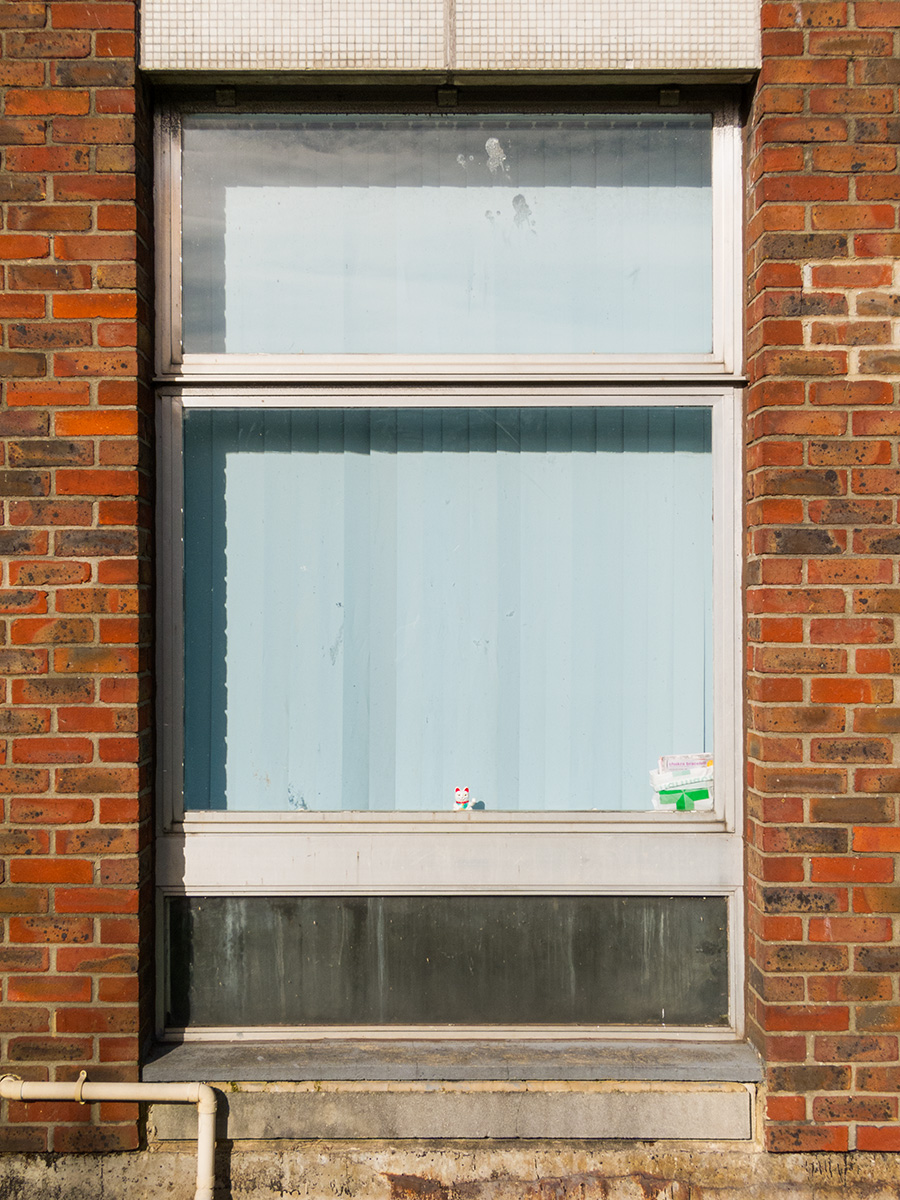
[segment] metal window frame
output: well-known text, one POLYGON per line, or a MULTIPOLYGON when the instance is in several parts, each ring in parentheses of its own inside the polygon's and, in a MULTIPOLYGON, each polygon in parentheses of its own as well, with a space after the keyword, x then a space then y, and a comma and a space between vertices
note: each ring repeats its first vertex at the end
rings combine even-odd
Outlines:
POLYGON ((709 356, 551 357, 237 356, 180 355, 180 115, 168 109, 157 120, 157 199, 162 218, 157 241, 159 536, 158 730, 160 743, 157 834, 158 948, 161 964, 167 963, 165 898, 187 894, 542 894, 721 894, 729 898, 729 1027, 434 1027, 166 1029, 166 969, 158 971, 158 1035, 165 1040, 372 1038, 595 1038, 738 1039, 743 1035, 743 912, 741 634, 741 392, 740 271, 741 154, 736 106, 724 103, 714 111, 713 185, 715 354, 709 356), (185 408, 547 406, 709 406, 713 415, 715 718, 716 812, 705 813, 184 813, 182 804, 183 704, 183 577, 181 419, 185 408), (434 871, 449 849, 456 864, 462 836, 477 839, 486 859, 498 865, 491 877, 464 870, 434 871), (431 864, 400 877, 398 859, 431 864), (506 860, 531 863, 531 874, 502 870, 506 860))

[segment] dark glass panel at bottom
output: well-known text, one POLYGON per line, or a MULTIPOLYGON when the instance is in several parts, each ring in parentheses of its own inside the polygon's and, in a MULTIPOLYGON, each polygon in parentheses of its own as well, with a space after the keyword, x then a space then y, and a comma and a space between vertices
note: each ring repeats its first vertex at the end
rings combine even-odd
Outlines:
POLYGON ((728 991, 727 900, 723 897, 619 896, 507 896, 199 897, 171 897, 168 910, 170 1003, 167 1023, 172 1027, 287 1025, 506 1025, 529 1024, 727 1025, 728 991))

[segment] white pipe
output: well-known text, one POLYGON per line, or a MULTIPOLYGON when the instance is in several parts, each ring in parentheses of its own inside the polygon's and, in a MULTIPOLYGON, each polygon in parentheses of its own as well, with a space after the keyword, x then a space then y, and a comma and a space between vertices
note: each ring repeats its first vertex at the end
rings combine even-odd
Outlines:
POLYGON ((123 1101, 185 1103, 196 1104, 198 1109, 197 1183, 194 1200, 213 1200, 214 1179, 216 1098, 212 1088, 202 1083, 92 1083, 86 1081, 86 1072, 82 1071, 77 1081, 69 1083, 26 1082, 13 1075, 0 1076, 0 1097, 24 1101, 39 1100, 73 1100, 83 1103, 101 1101, 123 1101))

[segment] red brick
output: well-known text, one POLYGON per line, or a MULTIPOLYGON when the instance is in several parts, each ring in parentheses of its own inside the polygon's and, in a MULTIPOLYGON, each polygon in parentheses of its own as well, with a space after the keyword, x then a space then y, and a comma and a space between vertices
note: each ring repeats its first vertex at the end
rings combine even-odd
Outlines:
POLYGON ((900 4, 894 0, 857 0, 854 6, 855 20, 857 25, 861 28, 870 27, 884 29, 892 29, 900 23, 900 4))
POLYGON ((888 404, 893 403, 893 387, 888 383, 871 380, 835 380, 814 382, 810 388, 810 399, 813 404, 861 405, 888 404))
POLYGON ((54 196, 59 201, 87 200, 91 201, 131 199, 137 194, 134 177, 129 175, 113 176, 89 176, 63 176, 54 181, 54 196))
POLYGON ((813 1118, 818 1121, 882 1121, 895 1119, 897 1114, 897 1099, 892 1097, 815 1097, 813 1101, 813 1118))
MULTIPOLYGON (((59 1126, 54 1130, 54 1151, 58 1153, 86 1154, 91 1153, 110 1153, 134 1150, 138 1148, 139 1140, 138 1130, 135 1122, 128 1125, 112 1125, 108 1124, 100 1126, 87 1125, 59 1126)), ((101 1111, 108 1106, 100 1105, 101 1111)))
POLYGON ((22 589, 12 589, 8 590, 0 589, 0 613, 15 615, 26 613, 45 613, 47 609, 47 593, 42 591, 34 591, 22 589))
POLYGON ((858 912, 870 913, 874 912, 891 913, 900 912, 900 887, 886 887, 862 886, 854 892, 853 902, 854 910, 858 912))
POLYGON ((130 976, 103 978, 99 980, 98 989, 98 999, 103 1002, 120 1003, 131 1001, 136 1003, 139 998, 139 980, 136 974, 130 976))
POLYGON ((9 1119, 14 1122, 29 1122, 33 1121, 44 1122, 90 1122, 91 1116, 89 1108, 72 1101, 44 1101, 21 1102, 9 1101, 9 1119))
POLYGON ((882 796, 859 797, 851 798, 838 796, 826 797, 810 798, 810 820, 831 825, 836 823, 863 824, 889 823, 895 820, 895 806, 890 800, 882 796))
POLYGON ((814 1053, 816 1060, 822 1062, 885 1062, 895 1061, 898 1056, 898 1039, 894 1037, 854 1036, 825 1036, 816 1038, 814 1053))
MULTIPOLYGON (((819 114, 838 113, 854 114, 887 113, 893 112, 893 96, 890 88, 835 87, 811 88, 808 94, 810 112, 819 114)), ((865 227, 864 221, 859 227, 865 227)))
POLYGON ((84 708, 61 708, 57 708, 57 725, 60 732, 124 732, 138 728, 139 722, 138 713, 128 708, 121 709, 92 707, 84 708))
POLYGON ((9 1039, 9 1061, 16 1062, 52 1062, 63 1060, 81 1062, 92 1059, 93 1053, 93 1046, 90 1039, 66 1039, 64 1044, 56 1037, 24 1036, 9 1039))
POLYGON ((861 649, 856 652, 855 660, 856 670, 862 673, 883 674, 892 673, 900 667, 900 655, 895 655, 894 651, 882 649, 861 649))
POLYGON ((893 936, 892 923, 889 918, 830 917, 811 917, 809 924, 809 937, 812 942, 889 942, 893 936))
POLYGON ((54 250, 57 258, 62 260, 85 261, 132 259, 136 250, 134 235, 127 234, 105 233, 106 234, 61 235, 54 238, 54 250))
POLYGON ((135 854, 138 849, 138 831, 133 828, 108 828, 93 829, 57 830, 55 834, 55 843, 56 851, 62 854, 77 853, 98 855, 107 854, 135 854))
POLYGON ((85 230, 90 228, 92 221, 91 211, 88 206, 54 205, 9 206, 8 227, 12 230, 44 230, 48 231, 71 230, 85 230))
POLYGON ((852 413, 852 431, 855 436, 870 436, 874 433, 883 435, 900 435, 900 412, 880 410, 871 411, 863 410, 852 413))
POLYGON ((892 173, 880 176, 858 178, 856 182, 856 193, 857 199, 870 201, 885 200, 900 200, 900 186, 892 173))
POLYGON ((96 793, 114 793, 133 792, 137 791, 138 777, 137 771, 132 768, 91 766, 86 767, 59 768, 56 772, 56 788, 61 793, 81 792, 96 793))
POLYGON ((73 376, 91 376, 135 374, 138 369, 138 361, 135 353, 126 349, 115 352, 111 351, 84 351, 80 353, 57 353, 54 357, 53 369, 56 376, 66 377, 73 376))
POLYGON ((10 862, 9 869, 10 880, 14 883, 61 883, 78 884, 91 883, 93 879, 93 865, 89 860, 70 858, 50 858, 41 856, 32 858, 15 859, 10 862))
POLYGON ((0 1151, 25 1154, 45 1152, 49 1149, 47 1128, 35 1126, 11 1126, 0 1130, 0 1151))
POLYGON ((871 228, 884 229, 893 229, 896 224, 896 215, 892 205, 881 204, 860 205, 827 204, 811 206, 812 229, 839 229, 854 230, 871 228))
POLYGON ((810 744, 810 758, 812 762, 875 763, 889 763, 892 759, 893 746, 889 739, 865 738, 813 738, 810 744))
POLYGON ((768 913, 828 913, 843 912, 847 910, 848 892, 845 888, 766 886, 757 889, 758 901, 768 913))
POLYGON ((844 322, 816 322, 812 325, 811 340, 813 344, 830 345, 862 346, 887 345, 892 341, 892 330, 890 321, 846 321, 844 322))
POLYGON ((770 1121, 804 1121, 806 1114, 806 1098, 802 1096, 769 1096, 766 1100, 766 1115, 770 1121))
POLYGON ((11 147, 6 153, 7 169, 17 172, 30 172, 37 173, 50 172, 59 173, 88 171, 90 167, 90 152, 87 147, 71 146, 35 146, 11 147))
POLYGON ((71 946, 58 949, 56 955, 57 969, 62 972, 71 973, 82 972, 88 974, 120 974, 135 975, 138 968, 138 959, 136 953, 111 946, 71 946))
POLYGON ((133 114, 136 109, 135 92, 130 88, 119 88, 115 89, 98 90, 94 95, 95 108, 98 113, 124 113, 133 114))
POLYGON ((900 233, 871 233, 867 234, 857 234, 854 238, 854 252, 861 257, 873 257, 877 258, 894 257, 900 255, 900 233))
MULTIPOLYGON (((89 821, 93 818, 93 802, 87 799, 71 799, 60 797, 47 802, 18 799, 11 801, 11 815, 13 822, 25 824, 34 823, 42 825, 53 824, 73 824, 89 821)), ((37 790, 47 791, 46 785, 37 790)), ((40 772, 45 777, 48 772, 40 772)), ((47 911, 43 909, 34 911, 47 911)))
POLYGON ((850 58, 893 54, 893 34, 865 32, 844 29, 826 30, 828 31, 811 30, 808 36, 809 52, 814 55, 836 55, 850 58))
POLYGON ((858 853, 873 852, 900 853, 900 829, 859 828, 853 830, 853 850, 858 853))
POLYGON ((135 38, 133 34, 119 33, 98 33, 96 37, 96 49, 98 56, 103 56, 134 59, 135 54, 135 38))
POLYGON ((840 643, 848 643, 864 644, 893 642, 894 636, 894 621, 888 618, 823 618, 810 619, 810 641, 814 644, 834 645, 840 643))
POLYGON ((848 1028, 849 1018, 849 1010, 845 1007, 816 1007, 812 1005, 792 1006, 777 1006, 769 1005, 766 1010, 764 1027, 768 1030, 775 1031, 781 1030, 790 1032, 814 1030, 843 1030, 848 1028))
POLYGON ((136 589, 125 588, 117 589, 94 588, 76 589, 72 588, 57 596, 57 610, 61 612, 95 612, 115 614, 120 613, 134 613, 138 611, 139 594, 136 589))
POLYGON ((57 1029, 60 1034, 76 1033, 130 1033, 137 1029, 137 1011, 134 1005, 127 1006, 78 1008, 73 1007, 60 1010, 57 1017, 57 1029))
POLYGON ((0 794, 34 794, 47 791, 49 784, 49 771, 20 767, 15 768, 0 768, 0 794))
POLYGON ((777 732, 840 732, 845 728, 846 718, 841 708, 813 707, 805 705, 758 708, 753 709, 753 723, 755 728, 762 731, 777 732))
POLYGON ((890 567, 890 563, 886 563, 884 559, 872 559, 855 558, 842 561, 838 559, 808 560, 807 569, 809 582, 815 584, 858 584, 890 582, 890 570, 885 571, 885 566, 890 567))
POLYGON ((103 495, 136 495, 139 489, 139 477, 137 472, 121 470, 58 470, 56 477, 57 494, 94 496, 103 495))
POLYGON ((23 971, 46 972, 49 966, 49 951, 38 947, 16 946, 0 946, 0 972, 9 973, 23 971))
POLYGON ((752 700, 762 703, 787 703, 801 701, 803 697, 803 681, 799 678, 788 678, 782 679, 767 677, 752 677, 747 681, 748 693, 752 700))
POLYGON ((50 240, 46 237, 22 233, 0 233, 0 259, 31 259, 48 257, 50 251, 50 240))
POLYGON ((893 280, 893 271, 889 267, 876 263, 829 263, 823 266, 813 266, 812 271, 812 288, 874 288, 890 284, 893 280))
POLYGON ((87 294, 63 294, 53 297, 53 314, 55 318, 68 319, 132 317, 136 314, 137 301, 135 295, 111 293, 89 293, 87 294))
POLYGON ((138 1039, 134 1038, 105 1036, 99 1040, 99 1057, 101 1062, 119 1062, 132 1063, 138 1060, 140 1047, 138 1039))
POLYGON ((894 881, 894 861, 890 858, 833 857, 812 859, 810 879, 814 882, 881 883, 894 881))
POLYGON ((857 791, 864 792, 895 792, 900 791, 900 769, 891 770, 887 769, 882 770, 865 768, 859 768, 854 775, 854 786, 857 791))
POLYGON ((766 117, 759 124, 761 138, 769 142, 804 143, 816 142, 845 142, 848 135, 846 122, 837 118, 823 117, 786 117, 766 117))
MULTIPOLYGON (((816 59, 798 56, 794 58, 764 59, 760 80, 763 85, 790 83, 803 84, 827 83, 836 84, 845 82, 847 77, 846 64, 838 60, 816 59)), ((847 89, 828 89, 842 91, 847 89)))
POLYGON ((15 1006, 8 1004, 3 1004, 0 1008, 0 1017, 5 1033, 49 1033, 49 1013, 47 1009, 33 1005, 23 1006, 15 1006))
POLYGON ((84 114, 90 110, 90 93, 86 91, 64 90, 54 88, 26 89, 13 89, 7 90, 5 108, 6 115, 29 115, 84 114))
POLYGON ((79 503, 48 501, 33 502, 11 502, 9 506, 10 525, 63 525, 67 526, 76 525, 87 526, 93 524, 93 505, 87 501, 79 503))
POLYGON ((135 22, 135 5, 131 3, 105 3, 101 2, 83 3, 68 3, 57 0, 53 5, 53 24, 56 29, 70 28, 75 29, 133 29, 135 22))
POLYGON ((90 942, 94 937, 93 922, 90 918, 57 915, 37 917, 10 917, 9 922, 9 934, 11 942, 26 943, 81 943, 90 942))
POLYGON ((86 563, 77 563, 52 561, 48 562, 26 561, 26 562, 10 564, 10 583, 25 586, 64 585, 85 582, 90 576, 90 566, 86 563))
POLYGON ((39 318, 45 316, 46 306, 46 300, 42 295, 14 294, 0 295, 0 319, 14 319, 39 318))
POLYGON ((53 653, 53 669, 60 673, 74 672, 87 674, 108 673, 120 674, 139 670, 139 652, 133 648, 123 648, 84 646, 71 646, 57 649, 53 653))
POLYGON ((55 975, 46 978, 35 976, 12 976, 7 979, 7 998, 14 1002, 42 1003, 55 1002, 84 1002, 91 998, 91 979, 74 977, 68 978, 55 975))
MULTIPOLYGON (((857 1029, 862 1033, 871 1032, 875 1033, 888 1032, 895 1032, 900 1030, 900 1007, 893 1005, 884 1005, 870 1004, 860 1010, 857 1015, 857 1029)), ((860 1081, 859 1086, 864 1087, 861 1081, 863 1073, 861 1068, 857 1074, 860 1081)))
POLYGON ((101 919, 101 942, 106 945, 138 945, 140 938, 140 927, 138 922, 135 918, 105 917, 101 919))
POLYGON ((857 1069, 856 1076, 858 1088, 863 1091, 892 1093, 900 1089, 900 1067, 895 1066, 877 1067, 870 1067, 862 1066, 857 1069))
POLYGON ((876 1127, 861 1125, 857 1129, 857 1148, 862 1151, 893 1152, 900 1151, 900 1129, 895 1125, 884 1127, 876 1127))
POLYGON ((55 899, 57 911, 61 913, 117 913, 138 911, 138 893, 132 889, 122 888, 102 888, 81 887, 69 889, 56 888, 55 899))

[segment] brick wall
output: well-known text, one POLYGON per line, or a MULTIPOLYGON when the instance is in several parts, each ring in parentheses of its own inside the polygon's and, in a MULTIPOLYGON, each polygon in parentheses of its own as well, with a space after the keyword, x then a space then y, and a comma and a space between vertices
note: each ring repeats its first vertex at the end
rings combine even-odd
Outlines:
POLYGON ((768 1144, 771 1150, 900 1149, 896 1093, 900 1085, 897 920, 900 909, 900 878, 897 874, 900 705, 895 707, 897 583, 900 410, 895 389, 900 353, 892 345, 900 304, 897 160, 900 2, 762 4, 764 65, 748 131, 748 517, 748 832, 751 1029, 768 1062, 768 1144))
MULTIPOLYGON (((147 123, 135 85, 135 3, 23 2, 0 2, 2 112, 0 116, 0 212, 0 375, 3 379, 0 550, 5 557, 0 594, 0 723, 2 985, 0 1055, 5 1068, 29 1079, 72 1079, 85 1067, 92 1079, 136 1079, 140 1036, 146 1031, 149 921, 142 918, 149 878, 149 558, 150 498, 148 350, 149 237, 147 123)), ((137 1143, 136 1105, 10 1104, 0 1124, 0 1149, 79 1150, 132 1147, 137 1143)))

